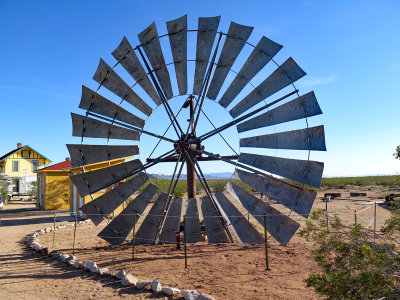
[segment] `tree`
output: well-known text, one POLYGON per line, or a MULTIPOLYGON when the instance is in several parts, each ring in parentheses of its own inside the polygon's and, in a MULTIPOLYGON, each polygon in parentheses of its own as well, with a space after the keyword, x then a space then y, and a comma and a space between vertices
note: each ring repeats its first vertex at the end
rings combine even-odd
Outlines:
POLYGON ((33 181, 29 183, 30 187, 29 194, 31 198, 31 200, 37 196, 37 181, 33 181))
POLYGON ((400 159, 400 145, 398 146, 397 146, 394 153, 393 152, 393 156, 396 158, 394 159, 400 159))
POLYGON ((10 183, 6 180, 0 180, 0 194, 2 197, 3 202, 6 202, 8 194, 8 190, 10 183))
POLYGON ((362 228, 360 224, 354 224, 353 227, 344 226, 339 218, 335 215, 329 222, 329 231, 327 227, 326 213, 322 210, 314 211, 310 219, 306 221, 306 226, 300 231, 300 235, 316 243, 316 248, 313 252, 314 258, 322 272, 310 275, 305 281, 308 287, 313 287, 317 293, 324 295, 331 299, 368 299, 384 297, 391 299, 399 299, 400 295, 400 245, 397 239, 400 234, 400 207, 395 207, 391 217, 386 221, 382 236, 377 236, 375 243, 373 231, 362 228))

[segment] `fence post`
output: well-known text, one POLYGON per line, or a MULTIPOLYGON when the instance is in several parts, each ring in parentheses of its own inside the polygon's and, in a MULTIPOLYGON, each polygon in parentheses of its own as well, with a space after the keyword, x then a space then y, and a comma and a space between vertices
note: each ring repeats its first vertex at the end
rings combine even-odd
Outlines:
POLYGON ((374 244, 376 241, 376 215, 377 211, 376 202, 374 204, 374 244))
POLYGON ((132 260, 136 259, 135 258, 135 232, 136 216, 136 212, 134 215, 134 223, 133 227, 132 240, 132 260))
POLYGON ((325 204, 326 208, 326 216, 327 228, 328 233, 329 231, 329 225, 328 210, 328 202, 326 199, 325 202, 326 206, 325 204))
POLYGON ((266 266, 265 270, 270 270, 269 267, 268 253, 267 236, 267 230, 266 217, 264 214, 264 230, 265 246, 265 254, 266 266))
POLYGON ((186 238, 186 218, 185 216, 183 220, 184 230, 184 252, 185 264, 185 268, 187 268, 187 253, 186 238))
POLYGON ((354 211, 355 225, 355 229, 357 225, 357 212, 355 209, 354 211))
POLYGON ((72 253, 74 256, 75 246, 76 230, 77 224, 77 217, 78 213, 76 211, 75 218, 74 232, 73 241, 73 253, 72 253))
POLYGON ((53 230, 53 240, 52 247, 54 251, 55 241, 55 232, 56 216, 56 211, 54 214, 53 230))

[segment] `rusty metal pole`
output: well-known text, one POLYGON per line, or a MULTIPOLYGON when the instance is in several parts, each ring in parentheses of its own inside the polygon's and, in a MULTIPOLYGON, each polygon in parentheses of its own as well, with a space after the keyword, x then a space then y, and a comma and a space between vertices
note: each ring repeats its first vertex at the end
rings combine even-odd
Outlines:
MULTIPOLYGON (((187 167, 187 184, 188 198, 196 198, 196 176, 195 171, 191 164, 188 162, 186 163, 187 167)), ((190 101, 190 121, 193 121, 194 113, 194 101, 193 103, 194 96, 192 95, 189 97, 190 101)), ((195 133, 196 132, 192 131, 192 135, 195 135, 195 133)), ((193 130, 193 124, 191 124, 192 130, 193 130)), ((196 159, 192 156, 192 160, 196 159)))

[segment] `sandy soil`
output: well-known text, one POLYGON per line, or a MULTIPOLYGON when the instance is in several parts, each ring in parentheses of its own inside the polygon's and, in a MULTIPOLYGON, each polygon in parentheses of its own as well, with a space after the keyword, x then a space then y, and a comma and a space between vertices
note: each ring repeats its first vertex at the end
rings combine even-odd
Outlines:
MULTIPOLYGON (((323 299, 311 289, 306 288, 303 280, 312 272, 318 272, 318 268, 312 258, 313 245, 296 235, 287 247, 282 247, 271 238, 268 247, 270 271, 265 270, 265 254, 263 245, 210 245, 202 243, 188 245, 188 269, 184 268, 184 250, 176 250, 174 245, 160 245, 154 246, 136 245, 135 260, 132 262, 132 247, 126 243, 120 246, 110 246, 104 241, 96 236, 105 225, 84 224, 78 227, 75 254, 80 260, 95 261, 100 265, 113 269, 122 268, 141 278, 158 279, 164 284, 184 289, 193 289, 210 294, 219 299, 323 299)), ((38 229, 51 226, 53 212, 34 211, 28 212, 3 213, 0 234, 1 245, 0 252, 0 283, 2 287, 0 298, 63 299, 114 298, 120 297, 136 299, 149 298, 164 298, 160 295, 152 295, 146 292, 138 292, 131 289, 121 289, 118 282, 101 280, 97 277, 38 256, 25 248, 21 241, 24 236, 38 229)), ((374 208, 371 204, 382 201, 380 197, 389 191, 375 186, 369 190, 354 189, 350 191, 368 192, 366 197, 349 198, 349 190, 328 191, 343 193, 340 197, 328 203, 328 211, 337 214, 349 224, 354 223, 354 210, 358 210, 357 221, 372 229, 374 208)), ((66 253, 71 253, 73 232, 72 228, 66 228, 56 233, 55 248, 66 253)), ((384 206, 377 204, 377 229, 390 214, 384 206)), ((313 208, 325 208, 325 203, 320 199, 326 191, 320 190, 313 208)), ((52 246, 52 234, 46 234, 39 237, 44 244, 52 246)), ((293 214, 294 219, 303 223, 304 219, 293 214)), ((286 210, 277 204, 273 204, 277 209, 286 210)), ((64 217, 63 221, 68 219, 64 213, 64 217)))
MULTIPOLYGON (((139 292, 129 288, 120 288, 120 283, 112 280, 101 280, 97 277, 65 266, 65 264, 44 258, 24 246, 23 241, 25 236, 45 227, 52 226, 54 212, 36 211, 22 211, 6 212, 15 209, 20 210, 21 206, 25 208, 33 208, 33 205, 6 205, 4 210, 0 215, 1 220, 0 233, 0 299, 121 299, 168 299, 161 296, 155 296, 148 292, 139 292)), ((64 212, 58 212, 59 225, 72 219, 64 212)))

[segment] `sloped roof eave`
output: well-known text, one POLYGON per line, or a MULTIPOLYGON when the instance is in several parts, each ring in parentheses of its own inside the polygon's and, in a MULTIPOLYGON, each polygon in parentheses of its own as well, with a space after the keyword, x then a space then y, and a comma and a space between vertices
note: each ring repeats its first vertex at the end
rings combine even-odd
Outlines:
MULTIPOLYGON (((82 166, 72 167, 66 167, 61 170, 70 171, 77 170, 82 168, 82 166)), ((110 160, 110 162, 113 162, 121 160, 126 160, 130 158, 134 157, 134 155, 130 155, 132 156, 123 157, 110 160)), ((85 165, 85 167, 89 167, 93 166, 107 162, 108 161, 102 161, 100 162, 93 163, 91 164, 85 165)))
POLYGON ((52 161, 33 148, 28 145, 25 145, 21 147, 11 151, 10 152, 6 154, 1 157, 0 158, 0 162, 4 161, 6 159, 13 154, 17 152, 22 150, 23 148, 27 147, 34 151, 35 152, 43 157, 48 163, 52 162, 52 161))

